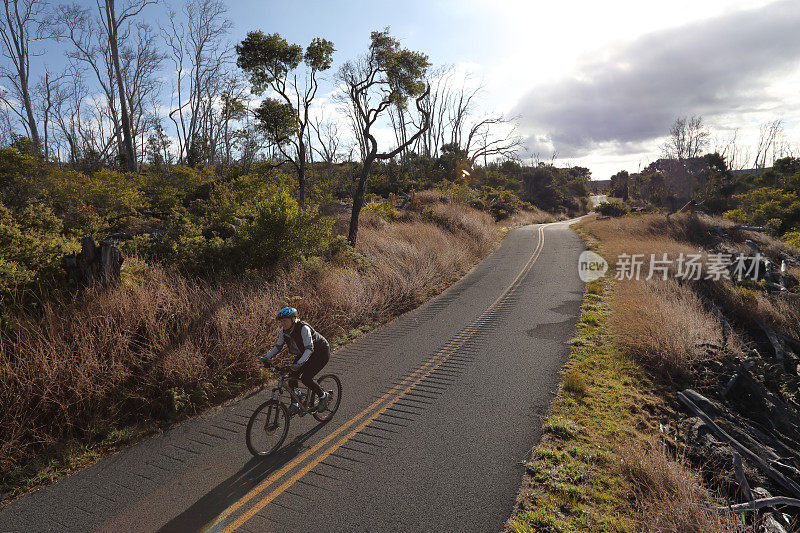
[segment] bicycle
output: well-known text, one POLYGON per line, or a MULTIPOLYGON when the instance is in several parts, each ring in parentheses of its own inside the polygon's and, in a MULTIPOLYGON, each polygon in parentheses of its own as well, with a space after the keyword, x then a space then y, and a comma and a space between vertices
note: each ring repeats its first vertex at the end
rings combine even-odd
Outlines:
POLYGON ((270 399, 259 406, 250 417, 246 432, 246 441, 249 451, 255 456, 268 456, 275 452, 283 443, 288 433, 290 419, 296 415, 310 414, 318 421, 324 423, 330 421, 340 405, 342 387, 339 377, 334 374, 326 374, 316 379, 322 389, 329 393, 326 409, 319 411, 315 403, 315 393, 304 386, 305 394, 301 391, 299 396, 289 384, 284 385, 290 371, 288 367, 276 368, 272 366, 271 371, 280 373, 276 387, 272 389, 272 395, 270 399), (287 403, 299 406, 299 411, 292 409, 293 405, 287 407, 287 403), (288 402, 281 399, 288 392, 289 398, 288 402))

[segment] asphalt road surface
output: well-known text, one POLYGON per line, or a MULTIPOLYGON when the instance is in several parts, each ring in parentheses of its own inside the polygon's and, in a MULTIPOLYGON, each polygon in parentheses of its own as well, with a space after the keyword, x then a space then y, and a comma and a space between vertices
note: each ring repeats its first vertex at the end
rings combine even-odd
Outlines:
POLYGON ((505 237, 500 248, 440 296, 334 352, 325 372, 339 373, 343 384, 342 404, 331 423, 319 424, 309 416, 292 419, 290 433, 278 455, 265 459, 251 457, 243 436, 249 415, 270 394, 268 390, 256 391, 185 422, 12 503, 0 510, 0 531, 279 531, 283 532, 416 531, 492 532, 501 530, 510 515, 530 451, 540 438, 541 426, 569 351, 566 341, 572 338, 584 287, 577 274, 577 261, 584 244, 565 222, 516 228, 505 237))

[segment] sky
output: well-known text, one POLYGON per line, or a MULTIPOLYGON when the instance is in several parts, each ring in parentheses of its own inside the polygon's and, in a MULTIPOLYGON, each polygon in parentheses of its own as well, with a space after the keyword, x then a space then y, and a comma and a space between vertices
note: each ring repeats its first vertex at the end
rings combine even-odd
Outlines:
MULTIPOLYGON (((674 0, 666 2, 620 0, 543 2, 515 0, 373 1, 312 1, 288 2, 237 0, 227 2, 232 23, 231 42, 239 42, 251 29, 279 33, 290 41, 305 45, 316 35, 333 41, 336 49, 332 74, 341 63, 366 51, 371 31, 387 27, 408 48, 426 53, 434 66, 451 64, 486 87, 480 103, 483 112, 515 117, 524 142, 521 158, 555 159, 558 165, 576 164, 590 168, 595 179, 605 179, 620 170, 636 171, 657 158, 670 126, 679 116, 701 115, 719 143, 738 130, 738 143, 754 151, 761 122, 782 119, 787 142, 800 146, 800 0, 674 0)), ((164 6, 154 6, 142 16, 156 27, 163 18, 164 6)), ((325 106, 335 85, 323 83, 319 105, 325 106)), ((54 44, 42 60, 58 64, 58 47, 54 44)), ((166 0, 170 5, 179 6, 180 1, 166 0)), ((90 6, 94 0, 80 0, 90 6)))

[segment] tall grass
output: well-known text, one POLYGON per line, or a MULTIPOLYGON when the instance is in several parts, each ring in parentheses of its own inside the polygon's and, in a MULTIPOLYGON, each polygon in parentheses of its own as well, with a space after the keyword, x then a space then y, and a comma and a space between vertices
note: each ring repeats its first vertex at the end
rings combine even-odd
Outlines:
POLYGON ((53 452, 64 442, 96 440, 115 428, 144 420, 169 421, 175 416, 230 397, 261 378, 255 358, 268 350, 278 333, 272 318, 276 309, 290 303, 325 336, 334 341, 356 327, 378 322, 416 306, 433 292, 441 290, 494 248, 500 232, 487 214, 459 206, 433 206, 441 218, 437 224, 412 213, 405 221, 390 223, 367 216, 359 233, 358 251, 367 258, 366 264, 299 263, 280 273, 254 274, 244 279, 215 282, 186 277, 157 267, 137 268, 135 274, 126 273, 126 282, 111 288, 89 290, 69 301, 51 301, 36 316, 19 313, 14 333, 0 338, 0 467, 4 475, 39 454, 53 452))
POLYGON ((678 462, 668 458, 658 449, 643 443, 626 445, 621 449, 623 474, 633 483, 636 496, 635 508, 643 531, 660 533, 687 532, 721 532, 730 533, 746 530, 743 526, 730 517, 720 515, 712 510, 718 504, 708 490, 703 487, 699 475, 678 462))
MULTIPOLYGON (((627 281, 620 284, 614 299, 614 330, 621 346, 648 365, 672 378, 686 378, 692 365, 704 357, 714 356, 714 352, 702 349, 703 344, 723 344, 720 324, 700 299, 700 295, 708 297, 722 306, 731 318, 740 325, 755 326, 754 318, 787 335, 800 336, 800 308, 795 297, 766 293, 755 283, 749 288, 726 279, 676 283, 675 261, 673 261, 667 281, 643 281, 648 272, 642 268, 642 281, 627 281)), ((700 254, 705 262, 710 249, 718 239, 715 228, 721 228, 728 234, 727 247, 746 254, 752 254, 752 250, 744 243, 748 239, 756 241, 764 253, 774 258, 780 253, 797 253, 794 249, 763 234, 736 230, 730 221, 706 216, 649 214, 606 220, 594 220, 585 224, 585 229, 602 243, 602 254, 613 266, 621 254, 643 254, 647 266, 651 253, 660 259, 665 252, 673 260, 681 254, 700 254)), ((729 344, 724 348, 733 353, 739 353, 740 347, 729 344)))
MULTIPOLYGON (((613 329, 616 342, 652 370, 671 379, 682 379, 690 376, 693 365, 711 355, 721 358, 722 350, 708 352, 707 345, 722 347, 726 342, 720 323, 707 309, 691 288, 670 279, 665 281, 651 282, 624 281, 618 284, 613 299, 613 329)), ((726 347, 730 351, 740 352, 741 348, 729 340, 726 347)))

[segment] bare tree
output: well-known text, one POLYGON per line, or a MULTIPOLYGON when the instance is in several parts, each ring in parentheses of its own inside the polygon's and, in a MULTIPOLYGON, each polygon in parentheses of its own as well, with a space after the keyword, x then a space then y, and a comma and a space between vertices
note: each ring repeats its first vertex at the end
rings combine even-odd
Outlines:
POLYGON ((199 158, 203 141, 201 131, 205 117, 213 108, 214 89, 219 87, 227 66, 232 58, 232 48, 223 40, 233 25, 227 17, 227 8, 221 0, 187 0, 183 8, 183 14, 186 20, 185 26, 181 25, 175 12, 169 11, 169 26, 162 29, 176 74, 173 83, 173 107, 168 116, 175 125, 178 143, 178 160, 183 163, 195 164, 199 158))
POLYGON ((20 119, 27 134, 37 147, 41 144, 33 105, 30 92, 30 70, 31 44, 44 39, 43 15, 45 2, 40 0, 4 0, 4 15, 0 20, 0 37, 3 43, 2 55, 11 62, 13 68, 0 67, 0 75, 8 80, 13 92, 12 96, 17 102, 12 101, 4 93, 0 98, 20 119))
POLYGON ((468 87, 469 76, 466 76, 459 91, 452 91, 448 100, 444 103, 447 107, 448 117, 448 125, 450 133, 450 143, 454 144, 460 148, 465 147, 464 138, 466 130, 472 133, 473 130, 468 125, 469 117, 473 115, 474 107, 476 103, 476 98, 483 89, 482 84, 475 87, 468 87))
POLYGON ((108 39, 119 101, 121 118, 122 142, 125 158, 125 164, 129 170, 135 171, 137 167, 137 161, 134 146, 134 139, 130 111, 130 102, 128 97, 130 93, 126 88, 125 79, 120 58, 120 28, 130 19, 137 16, 149 5, 155 4, 157 0, 128 0, 123 6, 118 16, 116 11, 115 0, 105 0, 101 8, 100 0, 96 0, 98 10, 104 14, 103 20, 106 33, 108 39))
POLYGON ((372 32, 370 48, 368 54, 354 61, 348 61, 340 68, 337 78, 343 85, 360 131, 355 131, 357 137, 361 135, 366 142, 366 154, 362 163, 354 196, 348 239, 355 246, 360 211, 363 206, 366 183, 372 164, 377 160, 389 160, 401 153, 406 147, 414 143, 429 128, 430 116, 422 106, 422 101, 428 96, 430 88, 424 80, 429 65, 427 55, 401 48, 399 41, 390 36, 387 28, 380 32, 372 32), (421 127, 402 144, 389 151, 378 152, 378 143, 372 132, 372 128, 385 111, 392 105, 405 105, 409 98, 415 98, 416 107, 421 116, 421 127))
MULTIPOLYGON (((482 158, 485 167, 489 158, 503 157, 514 158, 522 145, 522 140, 516 130, 515 119, 510 119, 503 116, 476 116, 478 101, 484 89, 483 84, 473 85, 469 74, 465 75, 459 88, 453 88, 454 70, 450 67, 443 67, 434 72, 431 84, 431 92, 423 103, 423 108, 430 113, 430 126, 426 133, 418 142, 421 151, 430 157, 437 157, 442 146, 448 143, 464 151, 472 166, 482 158)), ((415 127, 419 126, 412 118, 411 122, 415 127)))
POLYGON ((49 70, 45 70, 45 74, 35 88, 38 104, 38 114, 42 121, 42 126, 43 138, 42 147, 45 159, 50 157, 50 146, 51 138, 50 133, 52 129, 51 123, 61 81, 67 74, 53 75, 49 70))
POLYGON ((13 141, 13 127, 11 123, 11 118, 9 114, 9 107, 4 104, 0 106, 0 146, 9 146, 13 141))
POLYGON ((248 103, 245 88, 238 78, 232 77, 227 82, 227 87, 221 94, 221 103, 220 116, 222 124, 220 133, 225 150, 222 162, 224 168, 227 169, 231 165, 235 130, 231 127, 231 123, 245 118, 247 114, 247 107, 248 103))
POLYGON ((314 147, 314 150, 327 165, 330 166, 337 162, 340 151, 341 139, 338 126, 336 122, 329 120, 325 120, 324 114, 311 121, 311 127, 315 133, 318 143, 319 148, 314 147))
POLYGON ((779 119, 766 122, 761 124, 759 138, 756 149, 756 153, 754 161, 754 168, 762 169, 766 167, 767 159, 770 154, 772 157, 772 163, 778 156, 776 155, 779 141, 782 137, 783 129, 783 122, 779 119))
POLYGON ((681 160, 699 157, 708 146, 709 142, 710 133, 703 123, 702 116, 694 116, 688 117, 678 117, 670 128, 670 136, 662 147, 662 151, 665 158, 681 160))
POLYGON ((483 158, 485 167, 489 157, 514 158, 522 145, 522 139, 517 133, 514 120, 507 119, 501 115, 496 117, 488 117, 480 120, 470 125, 463 148, 472 166, 478 159, 483 158))
POLYGON ((448 113, 450 108, 449 104, 452 100, 452 78, 456 74, 452 66, 444 66, 432 71, 430 78, 431 89, 428 96, 421 104, 430 117, 430 126, 420 139, 420 147, 419 151, 428 157, 438 157, 441 146, 446 143, 445 136, 450 124, 448 113))
POLYGON ((751 157, 751 151, 750 147, 740 145, 738 138, 739 129, 736 129, 730 136, 722 141, 718 139, 715 142, 714 151, 720 155, 725 161, 728 169, 733 170, 743 170, 749 168, 751 157))
POLYGON ((151 26, 143 23, 137 23, 134 28, 126 28, 124 45, 120 51, 120 57, 125 90, 125 98, 129 114, 130 129, 134 145, 134 153, 142 162, 145 141, 144 136, 153 125, 152 115, 145 111, 154 106, 160 92, 161 84, 159 77, 159 70, 166 55, 159 51, 159 44, 151 26), (128 38, 128 33, 135 29, 135 37, 128 38), (137 138, 141 138, 140 144, 135 143, 137 138))
POLYGON ((84 144, 104 157, 111 147, 111 143, 116 142, 118 154, 123 152, 120 120, 116 104, 117 94, 114 88, 114 73, 108 38, 101 31, 101 21, 89 10, 76 3, 71 5, 63 5, 59 7, 56 16, 61 25, 58 37, 62 40, 69 40, 73 46, 67 52, 68 58, 72 61, 73 75, 73 84, 85 90, 83 66, 93 73, 105 98, 103 106, 96 98, 93 104, 93 116, 87 119, 82 128, 80 122, 84 117, 79 103, 77 111, 78 125, 73 130, 79 133, 84 144), (107 128, 106 120, 110 120, 112 133, 107 142, 103 129, 107 128), (96 127, 99 131, 91 131, 96 127))
MULTIPOLYGON (((159 87, 158 73, 163 57, 150 26, 141 22, 134 24, 134 17, 155 0, 139 0, 125 4, 119 17, 114 14, 115 27, 109 26, 106 7, 97 0, 95 12, 76 4, 59 6, 56 16, 61 27, 58 33, 59 39, 71 42, 73 46, 66 52, 72 63, 73 79, 82 84, 84 69, 92 72, 105 98, 103 102, 95 100, 86 111, 92 113, 76 130, 89 150, 97 152, 102 158, 108 158, 112 147, 116 144, 116 153, 125 157, 127 168, 136 167, 137 153, 136 137, 141 134, 146 106, 157 97, 159 87), (118 73, 113 50, 111 37, 115 37, 119 67, 118 73), (126 141, 125 129, 130 132, 130 147, 126 141), (129 161, 128 147, 132 149, 133 161, 129 161), (122 107, 126 110, 127 120, 123 120, 122 107), (123 89, 120 97, 120 81, 123 89)), ((84 120, 83 113, 79 112, 77 118, 84 120)))

